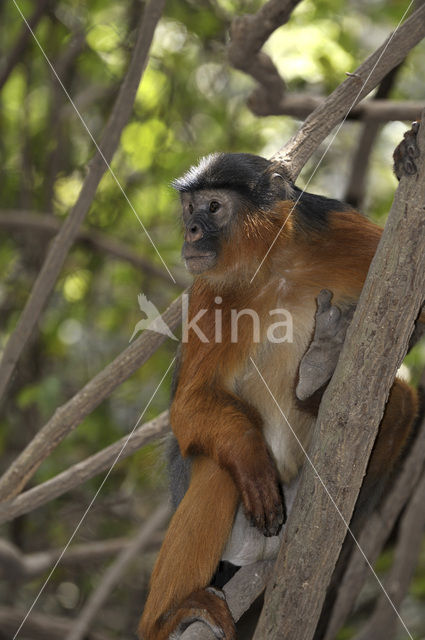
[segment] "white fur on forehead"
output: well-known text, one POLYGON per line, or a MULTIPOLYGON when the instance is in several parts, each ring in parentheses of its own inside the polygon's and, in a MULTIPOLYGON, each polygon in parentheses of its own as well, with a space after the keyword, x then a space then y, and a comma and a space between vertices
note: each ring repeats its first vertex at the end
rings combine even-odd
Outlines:
POLYGON ((192 166, 182 177, 175 180, 173 185, 180 193, 219 188, 232 189, 238 192, 255 206, 260 208, 269 206, 278 199, 286 199, 290 193, 291 185, 281 176, 280 180, 276 181, 276 174, 269 170, 273 166, 269 160, 252 154, 240 153, 214 153, 202 158, 197 165, 192 166))

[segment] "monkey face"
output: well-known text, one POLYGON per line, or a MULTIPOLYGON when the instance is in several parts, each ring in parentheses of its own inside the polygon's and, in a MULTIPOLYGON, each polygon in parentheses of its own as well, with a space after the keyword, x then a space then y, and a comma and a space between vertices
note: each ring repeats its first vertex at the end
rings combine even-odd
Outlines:
POLYGON ((184 228, 184 242, 182 250, 182 256, 189 272, 196 275, 209 271, 216 266, 220 252, 222 240, 229 235, 231 224, 237 213, 237 203, 238 197, 236 193, 230 190, 220 189, 204 189, 197 191, 181 193, 183 211, 182 215, 184 228))
POLYGON ((198 165, 192 167, 180 178, 173 181, 173 186, 180 194, 183 207, 183 220, 185 237, 182 252, 187 269, 194 275, 205 274, 218 282, 229 284, 229 276, 239 280, 260 263, 282 224, 283 211, 274 211, 277 202, 284 201, 293 196, 293 187, 289 180, 275 171, 272 163, 262 157, 240 153, 215 153, 201 159, 198 165))

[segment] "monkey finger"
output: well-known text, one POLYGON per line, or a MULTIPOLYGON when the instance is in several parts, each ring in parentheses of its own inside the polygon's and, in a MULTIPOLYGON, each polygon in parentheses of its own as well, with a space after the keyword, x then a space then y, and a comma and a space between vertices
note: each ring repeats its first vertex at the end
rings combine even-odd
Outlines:
POLYGON ((417 142, 417 135, 419 128, 419 122, 414 122, 411 129, 404 134, 405 142, 405 146, 407 154, 413 158, 419 157, 420 151, 417 142))
POLYGON ((403 162, 404 173, 408 175, 413 175, 416 173, 417 169, 415 162, 410 158, 406 157, 403 162))
POLYGON ((279 532, 286 519, 286 509, 283 494, 280 483, 276 487, 277 490, 274 496, 275 497, 269 496, 269 507, 265 509, 266 520, 264 530, 264 536, 269 537, 276 536, 279 532))
POLYGON ((270 513, 263 531, 263 534, 267 537, 272 537, 278 535, 285 521, 285 512, 281 503, 280 505, 276 505, 274 513, 270 513))
POLYGON ((414 122, 411 129, 405 133, 403 139, 396 148, 393 153, 394 165, 394 172, 399 180, 404 175, 412 175, 416 173, 417 169, 414 159, 420 156, 420 151, 417 142, 417 134, 419 127, 419 123, 414 122))

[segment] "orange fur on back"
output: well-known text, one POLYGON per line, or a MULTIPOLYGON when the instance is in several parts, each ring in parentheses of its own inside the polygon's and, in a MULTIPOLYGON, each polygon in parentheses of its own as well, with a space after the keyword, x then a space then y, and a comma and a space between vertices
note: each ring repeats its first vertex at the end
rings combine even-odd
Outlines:
POLYGON ((373 479, 383 475, 383 470, 390 474, 405 447, 411 434, 412 428, 418 413, 418 398, 416 390, 397 377, 391 389, 380 428, 369 463, 368 472, 373 479))

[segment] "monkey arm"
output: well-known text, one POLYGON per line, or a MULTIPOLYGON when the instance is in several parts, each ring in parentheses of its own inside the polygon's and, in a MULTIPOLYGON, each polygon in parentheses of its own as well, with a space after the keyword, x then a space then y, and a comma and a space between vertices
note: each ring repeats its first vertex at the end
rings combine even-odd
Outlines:
POLYGON ((211 387, 195 387, 183 384, 178 387, 171 409, 171 423, 183 456, 206 456, 214 460, 219 466, 229 472, 239 492, 247 518, 255 526, 266 536, 276 535, 285 519, 283 497, 276 467, 263 436, 261 418, 254 408, 234 395, 223 390, 211 387))
MULTIPOLYGON (((169 527, 152 575, 150 592, 139 627, 139 637, 145 640, 166 640, 170 637, 178 639, 191 620, 200 619, 208 625, 216 637, 228 640, 234 640, 234 624, 226 603, 220 591, 208 587, 222 555, 231 531, 240 494, 245 507, 247 503, 251 509, 250 519, 267 528, 268 534, 275 531, 276 512, 283 520, 283 510, 276 471, 261 432, 261 420, 254 410, 235 396, 222 391, 183 385, 184 390, 190 389, 190 397, 180 391, 181 371, 176 374, 174 398, 171 410, 171 421, 182 451, 191 458, 191 475, 189 487, 179 505, 169 527), (236 460, 230 465, 232 454, 236 460), (275 498, 266 492, 275 492, 275 498), (234 474, 229 473, 231 467, 234 474)), ((174 472, 180 476, 182 460, 175 442, 169 452, 174 464, 174 472)), ((185 467, 183 477, 188 473, 185 467)))

